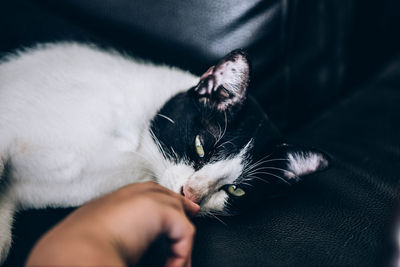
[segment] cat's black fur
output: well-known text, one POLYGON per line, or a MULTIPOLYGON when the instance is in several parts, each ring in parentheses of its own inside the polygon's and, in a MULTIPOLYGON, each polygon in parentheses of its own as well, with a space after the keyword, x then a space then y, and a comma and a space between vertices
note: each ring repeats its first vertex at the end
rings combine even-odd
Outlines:
MULTIPOLYGON (((267 172, 257 174, 257 179, 246 179, 246 172, 233 183, 248 192, 243 196, 237 197, 230 195, 225 210, 230 214, 245 210, 264 199, 297 182, 299 177, 289 179, 284 175, 286 170, 290 172, 287 167, 288 153, 300 153, 301 155, 309 153, 318 153, 326 161, 319 166, 316 171, 326 168, 329 160, 325 154, 317 150, 286 144, 277 129, 254 98, 245 94, 249 81, 250 65, 245 53, 240 50, 236 50, 226 56, 215 68, 227 61, 234 60, 237 55, 244 56, 249 69, 245 81, 241 81, 241 86, 245 91, 239 101, 223 109, 218 108, 219 103, 225 101, 224 97, 229 97, 230 92, 225 88, 215 88, 207 93, 200 94, 201 86, 207 86, 207 79, 213 79, 204 74, 198 85, 187 92, 178 94, 166 103, 159 113, 166 116, 174 121, 174 124, 160 116, 156 116, 151 123, 151 128, 167 155, 171 155, 171 161, 187 160, 197 171, 205 165, 211 162, 237 155, 252 139, 252 143, 246 154, 246 160, 254 163, 261 162, 258 167, 267 172), (196 134, 201 136, 205 152, 204 157, 199 158, 193 145, 196 134), (225 129, 223 137, 217 142, 215 137, 221 129, 225 129), (199 101, 205 94, 208 101, 199 101), (228 94, 219 94, 218 91, 224 91, 228 94)), ((228 185, 224 185, 218 190, 227 190, 228 185)))

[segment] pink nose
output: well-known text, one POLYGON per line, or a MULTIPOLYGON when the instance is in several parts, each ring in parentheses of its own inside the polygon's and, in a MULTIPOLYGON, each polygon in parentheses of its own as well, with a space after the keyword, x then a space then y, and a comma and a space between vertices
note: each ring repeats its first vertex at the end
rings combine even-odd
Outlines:
POLYGON ((183 195, 188 199, 197 204, 200 202, 201 198, 199 195, 196 195, 194 189, 192 187, 188 186, 185 185, 183 188, 183 195))

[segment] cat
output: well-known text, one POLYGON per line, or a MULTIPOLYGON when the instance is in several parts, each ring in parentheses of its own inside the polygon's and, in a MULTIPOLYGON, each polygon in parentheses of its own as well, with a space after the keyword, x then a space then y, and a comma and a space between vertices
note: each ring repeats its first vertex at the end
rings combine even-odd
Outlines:
POLYGON ((241 50, 234 50, 209 69, 200 77, 176 68, 139 61, 112 51, 104 50, 92 45, 69 42, 41 44, 7 56, 0 62, 0 174, 2 173, 0 204, 0 259, 4 260, 10 247, 13 212, 19 209, 78 206, 90 200, 127 184, 152 180, 178 193, 199 204, 203 214, 234 214, 276 190, 297 183, 301 177, 326 168, 329 164, 329 158, 319 150, 284 143, 277 130, 253 97, 247 94, 250 76, 250 63, 246 53, 241 50))

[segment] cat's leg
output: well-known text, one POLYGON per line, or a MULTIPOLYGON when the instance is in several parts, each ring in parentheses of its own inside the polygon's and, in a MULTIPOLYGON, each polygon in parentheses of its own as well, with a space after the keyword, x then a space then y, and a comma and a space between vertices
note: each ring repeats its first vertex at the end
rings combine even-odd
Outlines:
POLYGON ((12 236, 11 232, 13 219, 13 215, 16 207, 15 203, 3 189, 0 196, 0 266, 6 258, 8 254, 9 250, 11 246, 12 236))
POLYGON ((4 182, 4 178, 5 161, 1 154, 0 157, 0 265, 6 258, 8 254, 11 244, 12 237, 11 232, 13 219, 13 215, 16 207, 14 199, 10 196, 7 184, 4 182))

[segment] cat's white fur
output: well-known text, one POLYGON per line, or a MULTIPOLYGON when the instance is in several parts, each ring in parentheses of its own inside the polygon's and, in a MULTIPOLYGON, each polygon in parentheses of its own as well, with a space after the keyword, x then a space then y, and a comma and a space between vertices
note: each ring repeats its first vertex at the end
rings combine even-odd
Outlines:
POLYGON ((143 154, 148 145, 141 141, 152 142, 148 134, 149 123, 161 106, 172 96, 195 85, 198 78, 186 72, 172 68, 133 61, 116 54, 72 43, 64 43, 42 46, 23 53, 23 57, 15 56, 0 65, 0 143, 2 148, 1 157, 10 161, 14 170, 9 189, 22 207, 68 206, 81 204, 88 200, 132 181, 146 180, 146 174, 142 172, 143 154))
POLYGON ((11 233, 11 226, 13 219, 13 215, 15 208, 15 203, 13 199, 9 195, 4 192, 0 192, 1 193, 0 198, 0 265, 6 257, 11 245, 12 236, 11 233))
POLYGON ((328 164, 327 160, 321 155, 317 153, 295 152, 288 154, 288 158, 287 171, 284 172, 284 175, 290 179, 299 179, 299 175, 304 175, 312 173, 322 166, 327 166, 328 164))

